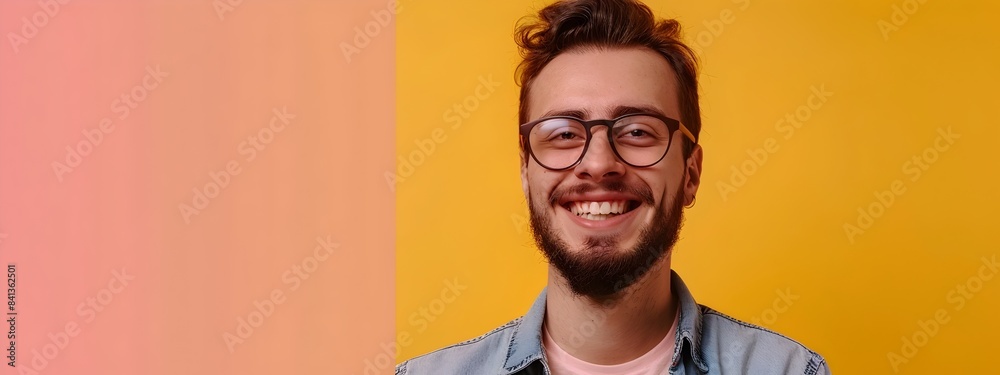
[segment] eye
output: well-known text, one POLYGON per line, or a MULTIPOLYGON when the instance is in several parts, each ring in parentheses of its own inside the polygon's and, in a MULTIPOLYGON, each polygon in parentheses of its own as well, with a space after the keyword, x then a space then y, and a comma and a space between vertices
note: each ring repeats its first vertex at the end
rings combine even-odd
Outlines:
POLYGON ((577 135, 567 131, 568 132, 563 132, 557 135, 560 139, 565 140, 571 140, 577 137, 577 135))
POLYGON ((642 130, 638 129, 632 129, 634 130, 629 131, 628 135, 632 137, 640 137, 648 135, 648 133, 642 130))
POLYGON ((625 127, 617 134, 620 139, 629 139, 634 140, 651 138, 657 136, 645 126, 641 124, 633 124, 625 127))
POLYGON ((665 124, 655 117, 638 115, 619 120, 615 125, 613 129, 616 144, 621 147, 645 148, 648 147, 659 147, 668 142, 669 133, 665 124))
POLYGON ((582 124, 575 120, 563 118, 554 118, 542 122, 536 125, 531 134, 531 138, 536 142, 555 142, 564 144, 571 142, 581 142, 586 139, 586 131, 582 124))

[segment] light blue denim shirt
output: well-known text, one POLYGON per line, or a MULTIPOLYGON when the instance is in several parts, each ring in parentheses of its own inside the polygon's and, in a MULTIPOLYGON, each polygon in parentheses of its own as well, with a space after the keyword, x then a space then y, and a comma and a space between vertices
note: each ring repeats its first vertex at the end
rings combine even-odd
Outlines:
MULTIPOLYGON (((740 321, 696 303, 686 286, 677 274, 671 270, 672 288, 680 304, 675 346, 669 374, 766 374, 829 374, 828 366, 822 356, 787 337, 760 327, 740 321)), ((481 336, 400 363, 396 368, 396 375, 451 374, 500 374, 505 375, 550 374, 542 346, 542 324, 545 316, 546 294, 544 289, 527 314, 481 336)))

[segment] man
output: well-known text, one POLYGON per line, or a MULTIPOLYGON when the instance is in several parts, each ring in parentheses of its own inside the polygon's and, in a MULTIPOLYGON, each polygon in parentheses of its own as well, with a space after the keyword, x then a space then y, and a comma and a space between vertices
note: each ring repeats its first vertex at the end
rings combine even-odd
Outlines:
POLYGON ((680 25, 672 20, 657 20, 648 7, 634 0, 562 0, 541 10, 538 19, 518 27, 517 36, 524 60, 519 68, 520 90, 521 180, 530 208, 532 233, 550 264, 547 286, 526 315, 484 335, 398 364, 396 374, 828 374, 826 362, 820 355, 786 337, 734 319, 696 303, 679 276, 671 270, 670 253, 681 226, 683 207, 693 205, 700 181, 703 150, 696 140, 701 128, 694 54, 679 39, 680 25))

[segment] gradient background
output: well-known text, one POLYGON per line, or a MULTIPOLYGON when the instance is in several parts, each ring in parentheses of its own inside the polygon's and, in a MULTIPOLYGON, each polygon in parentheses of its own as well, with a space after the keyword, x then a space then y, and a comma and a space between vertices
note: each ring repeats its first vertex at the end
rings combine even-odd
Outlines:
MULTIPOLYGON (((4 364, 2 374, 25 373, 29 368, 43 374, 238 374, 359 373, 382 352, 379 344, 393 341, 394 285, 394 197, 380 173, 393 168, 395 26, 390 23, 349 63, 338 46, 355 38, 354 28, 372 21, 371 10, 385 9, 386 1, 245 1, 219 14, 212 1, 81 1, 64 4, 29 41, 15 51, 6 35, 22 31, 23 19, 43 10, 35 1, 2 1, 0 11, 4 45, 0 46, 0 222, 0 263, 18 263, 18 372, 4 364), (66 148, 86 139, 81 131, 97 128, 102 118, 110 118, 115 127, 72 172, 57 178, 50 163, 66 160, 66 148), (201 213, 186 221, 178 206, 193 203, 194 191, 212 182, 210 172, 221 171, 231 161, 241 169, 201 213), (169 73, 125 119, 113 111, 114 101, 143 81, 147 66, 169 73), (235 334, 240 319, 248 319, 275 289, 286 296, 242 344, 227 348, 224 333, 235 334), (253 160, 240 151, 240 144, 268 127, 275 107, 295 116, 253 160), (105 296, 116 269, 135 277, 100 312, 88 313, 87 299, 105 296), (340 245, 323 263, 310 260, 319 236, 340 245), (59 336, 67 323, 78 323, 80 332, 49 360, 59 336), (304 263, 313 271, 296 283, 283 274, 304 263)), ((390 372, 395 360, 385 355, 385 369, 390 372)))
MULTIPOLYGON (((242 1, 146 1, 74 1, 61 5, 23 46, 13 47, 9 38, 44 8, 36 1, 0 1, 0 262, 18 266, 18 366, 48 374, 226 374, 391 372, 392 363, 480 334, 524 313, 544 284, 545 266, 527 231, 527 212, 518 179, 514 23, 548 3, 533 1, 490 2, 403 1, 398 15, 375 27, 391 6, 387 1, 242 1), (106 117, 115 126, 72 172, 58 178, 51 167, 106 117), (186 220, 178 210, 232 161, 241 169, 201 213, 186 220), (244 342, 230 349, 224 339, 276 289, 286 296, 244 342), (148 67, 170 73, 125 119, 113 110, 114 101, 141 83, 148 67), (252 161, 239 145, 266 128, 276 107, 296 116, 252 161), (339 247, 294 290, 282 275, 309 260, 318 238, 330 238, 339 247), (88 299, 105 296, 116 269, 135 277, 94 316, 79 310, 88 299), (55 351, 66 323, 77 323, 80 332, 55 351), (464 287, 452 303, 439 298, 450 282, 464 287), (342 44, 364 45, 347 61, 342 44)), ((994 174, 997 96, 996 4, 926 1, 885 38, 878 28, 904 1, 799 2, 714 0, 649 3, 659 15, 679 18, 702 56, 704 184, 678 244, 674 264, 701 303, 789 335, 825 355, 835 373, 894 373, 887 358, 941 308, 952 317, 896 373, 982 373, 998 349, 1000 287, 993 277, 960 310, 946 298, 1000 250, 994 235, 998 202, 994 174), (897 178, 908 188, 864 233, 850 240, 842 229, 897 178), (902 169, 908 160, 933 145, 940 127, 962 136, 914 182, 902 169), (807 103, 813 85, 835 93, 788 140, 774 124, 807 103), (781 146, 736 189, 723 197, 717 187, 771 137, 781 146), (780 289, 799 296, 786 311, 772 310, 780 289), (728 8, 733 22, 716 23, 728 8)))
MULTIPOLYGON (((995 111, 1000 106, 996 20, 998 5, 979 1, 926 1, 885 39, 876 23, 890 18, 902 1, 648 1, 658 15, 681 20, 688 40, 701 51, 704 166, 703 183, 694 208, 689 210, 672 263, 700 303, 791 336, 825 356, 834 374, 894 374, 887 353, 900 353, 904 336, 911 337, 941 308, 951 317, 908 362, 895 368, 901 374, 992 373, 1000 331, 1000 277, 991 276, 961 308, 947 299, 952 289, 976 276, 984 258, 1000 253, 996 234, 998 201, 995 142, 1000 138, 995 111), (877 201, 873 192, 886 190, 899 178, 907 188, 864 233, 849 240, 843 224, 856 224, 859 209, 877 201), (915 182, 903 169, 904 163, 934 144, 939 127, 961 135, 915 182), (780 146, 736 191, 723 196, 716 184, 724 182, 770 137, 780 146), (775 129, 776 122, 806 104, 813 86, 835 93, 790 136, 775 129), (787 309, 773 309, 781 290, 799 296, 787 309), (725 9, 733 13, 717 35, 711 31, 725 9)), ((516 20, 541 8, 550 1, 462 2, 422 0, 409 3, 399 19, 397 55, 397 154, 407 156, 419 148, 415 143, 442 127, 448 136, 397 190, 397 330, 414 333, 414 343, 404 348, 400 360, 479 335, 525 313, 545 283, 546 265, 527 231, 527 206, 520 187, 516 134, 518 89, 513 80, 518 55, 511 37, 516 20), (503 84, 455 130, 445 112, 475 93, 477 77, 490 75, 503 84), (444 280, 458 279, 467 289, 451 303, 437 302, 444 280), (431 322, 420 309, 439 312, 431 322)))

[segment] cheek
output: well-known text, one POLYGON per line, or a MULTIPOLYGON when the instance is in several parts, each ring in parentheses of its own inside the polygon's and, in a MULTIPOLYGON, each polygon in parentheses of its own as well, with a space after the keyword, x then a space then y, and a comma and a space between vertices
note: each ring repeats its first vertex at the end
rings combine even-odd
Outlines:
POLYGON ((528 190, 528 194, 539 204, 548 200, 558 183, 560 178, 559 174, 549 171, 537 166, 532 166, 528 165, 526 176, 526 185, 528 190))
MULTIPOLYGON (((661 171, 661 176, 664 176, 661 184, 666 191, 668 197, 672 197, 676 191, 683 188, 687 165, 682 154, 682 146, 675 149, 671 145, 671 150, 666 159, 667 163, 661 171)), ((681 142, 675 142, 680 144, 681 142)))
POLYGON ((534 199, 538 199, 539 192, 543 191, 544 175, 531 165, 528 165, 524 174, 524 179, 523 183, 527 193, 534 199))
POLYGON ((651 170, 639 176, 643 183, 648 187, 655 198, 660 205, 665 206, 669 205, 669 201, 675 195, 677 190, 681 188, 682 182, 680 179, 682 175, 677 170, 662 168, 655 170, 651 170))

